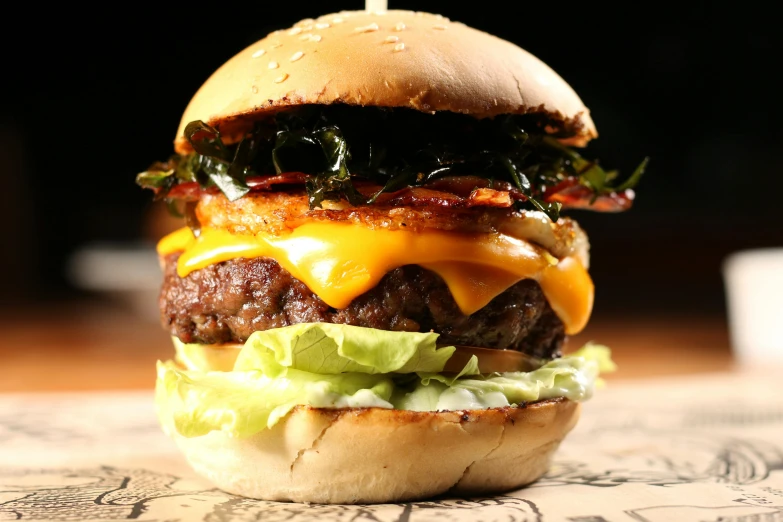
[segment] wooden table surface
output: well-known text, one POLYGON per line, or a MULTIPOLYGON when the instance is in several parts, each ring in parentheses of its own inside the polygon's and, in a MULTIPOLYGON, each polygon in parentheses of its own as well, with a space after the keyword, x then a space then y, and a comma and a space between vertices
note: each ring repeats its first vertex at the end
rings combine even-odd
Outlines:
MULTIPOLYGON (((21 311, 4 311, 0 320, 0 392, 78 390, 152 389, 154 385, 156 360, 170 358, 174 352, 167 335, 153 318, 142 318, 127 309, 108 302, 93 302, 44 307, 32 314, 21 311)), ((619 368, 618 372, 606 376, 608 380, 634 379, 668 375, 725 371, 733 368, 727 327, 723 318, 699 317, 649 317, 645 318, 618 318, 611 320, 594 319, 584 332, 570 340, 566 351, 575 349, 588 339, 610 346, 619 368)))

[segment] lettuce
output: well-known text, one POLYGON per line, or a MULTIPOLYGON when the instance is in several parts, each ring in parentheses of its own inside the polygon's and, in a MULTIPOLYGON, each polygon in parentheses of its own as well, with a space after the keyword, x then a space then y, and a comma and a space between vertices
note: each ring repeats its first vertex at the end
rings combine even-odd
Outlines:
POLYGON ((437 334, 390 332, 349 326, 317 323, 300 325, 254 333, 240 351, 232 371, 214 371, 209 367, 208 359, 195 357, 196 345, 177 344, 178 360, 189 362, 185 371, 173 362, 159 362, 156 395, 158 413, 163 425, 189 438, 219 430, 236 437, 245 437, 273 426, 297 405, 327 408, 358 407, 377 407, 424 411, 477 409, 505 406, 554 397, 565 397, 579 402, 592 396, 600 372, 613 370, 609 349, 593 343, 572 354, 552 361, 533 371, 479 375, 475 357, 456 375, 440 374, 455 348, 436 348, 437 334))
POLYGON ((347 372, 354 372, 371 374, 384 373, 440 372, 455 351, 454 347, 436 348, 437 333, 394 332, 339 324, 321 323, 304 323, 281 328, 255 332, 249 337, 236 362, 234 369, 239 371, 257 369, 264 371, 268 374, 281 371, 283 367, 321 374, 339 374, 347 372))
POLYGON ((272 426, 299 404, 329 408, 356 407, 394 407, 388 401, 394 389, 391 379, 385 376, 356 373, 337 375, 326 375, 290 370, 286 376, 270 377, 259 371, 205 372, 179 370, 173 362, 158 362, 158 377, 156 387, 156 404, 162 425, 172 427, 183 436, 192 437, 203 435, 215 430, 221 430, 237 437, 245 437, 272 426))
POLYGON ((548 398, 565 397, 577 401, 587 400, 592 396, 595 386, 601 384, 598 373, 614 371, 615 367, 607 347, 595 344, 589 344, 571 355, 550 361, 539 369, 528 372, 511 372, 486 376, 455 378, 438 374, 422 376, 421 385, 425 387, 433 386, 433 380, 440 393, 413 391, 411 395, 397 399, 395 408, 428 411, 500 407, 548 398))

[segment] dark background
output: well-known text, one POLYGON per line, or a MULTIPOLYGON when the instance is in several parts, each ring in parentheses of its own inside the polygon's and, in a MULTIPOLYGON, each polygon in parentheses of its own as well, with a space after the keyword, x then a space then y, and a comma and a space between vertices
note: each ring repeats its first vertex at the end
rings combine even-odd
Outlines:
MULTIPOLYGON (((744 248, 783 245, 780 196, 783 190, 780 84, 776 79, 783 54, 783 41, 777 19, 747 3, 721 7, 699 5, 668 7, 661 4, 564 3, 474 2, 481 9, 446 1, 392 1, 389 7, 436 12, 515 42, 547 62, 575 88, 591 111, 601 136, 583 154, 629 174, 645 155, 652 157, 647 174, 638 188, 636 206, 625 214, 612 215, 572 212, 592 237, 593 273, 597 286, 596 313, 651 314, 724 314, 721 262, 728 253, 744 248)), ((361 1, 294 3, 171 5, 117 4, 100 9, 19 7, 29 12, 6 19, 0 104, 0 221, 3 227, 0 261, 0 304, 53 302, 83 296, 66 278, 66 263, 75 250, 96 242, 152 242, 144 224, 151 205, 151 194, 135 186, 134 176, 154 161, 166 159, 183 109, 202 82, 223 62, 273 29, 287 27, 300 19, 343 9, 363 8, 361 1)))

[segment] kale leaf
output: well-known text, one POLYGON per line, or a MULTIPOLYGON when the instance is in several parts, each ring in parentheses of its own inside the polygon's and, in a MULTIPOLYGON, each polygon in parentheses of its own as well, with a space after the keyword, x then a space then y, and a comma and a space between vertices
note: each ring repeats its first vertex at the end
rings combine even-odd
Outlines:
POLYGON ((455 113, 440 113, 436 116, 408 109, 391 109, 336 105, 332 106, 307 106, 278 113, 271 122, 260 124, 237 144, 225 144, 218 130, 201 121, 194 121, 186 126, 185 135, 194 150, 189 154, 172 156, 166 163, 157 163, 137 176, 137 184, 156 191, 156 199, 166 199, 171 189, 178 183, 196 182, 202 188, 217 187, 231 201, 241 198, 251 190, 247 183, 249 176, 301 172, 309 175, 305 185, 311 208, 320 207, 325 200, 344 199, 354 205, 373 204, 381 194, 413 186, 421 186, 445 176, 477 176, 488 179, 490 188, 497 181, 509 182, 525 197, 515 203, 519 209, 532 208, 545 212, 553 221, 558 219, 562 204, 546 200, 548 191, 569 180, 591 189, 594 200, 601 195, 625 191, 638 183, 647 165, 647 157, 625 181, 617 183, 617 172, 603 170, 596 161, 587 160, 546 132, 548 121, 541 115, 504 116, 481 120, 455 113), (356 180, 382 187, 369 196, 362 195, 355 187, 356 180))

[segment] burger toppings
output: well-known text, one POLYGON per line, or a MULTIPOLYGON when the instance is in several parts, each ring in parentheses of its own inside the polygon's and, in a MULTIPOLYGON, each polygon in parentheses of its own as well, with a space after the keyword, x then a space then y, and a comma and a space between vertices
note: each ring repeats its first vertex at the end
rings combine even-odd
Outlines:
POLYGON ((416 411, 467 410, 506 406, 557 397, 580 401, 591 397, 599 372, 613 370, 607 348, 591 344, 570 355, 548 362, 531 371, 485 372, 480 371, 481 358, 472 355, 456 374, 447 372, 450 360, 460 353, 454 346, 439 347, 439 335, 432 333, 394 332, 327 323, 308 323, 253 333, 237 353, 231 371, 220 371, 212 365, 224 363, 198 345, 184 344, 175 339, 178 362, 158 363, 158 410, 173 419, 174 427, 184 437, 200 436, 217 429, 238 437, 247 436, 273 426, 297 405, 334 408, 355 407, 381 407, 416 411))
MULTIPOLYGON (((548 361, 529 356, 521 352, 510 350, 501 350, 455 345, 447 349, 454 349, 453 353, 443 366, 442 373, 455 375, 461 373, 465 368, 472 364, 472 358, 476 360, 479 372, 483 374, 517 372, 525 372, 535 370, 544 365, 548 361)), ((193 370, 229 372, 233 370, 240 352, 244 345, 240 343, 202 344, 185 344, 176 337, 173 341, 177 349, 177 361, 182 368, 193 370)))
POLYGON ((618 181, 616 171, 604 171, 596 162, 587 160, 546 132, 549 121, 542 115, 506 116, 480 120, 469 116, 443 112, 434 116, 413 110, 336 105, 330 106, 304 106, 296 110, 279 112, 273 119, 258 122, 253 131, 236 144, 225 144, 218 130, 200 121, 191 122, 184 131, 194 151, 186 155, 176 155, 137 176, 137 183, 156 192, 156 198, 171 201, 195 199, 202 190, 216 190, 233 202, 254 190, 278 189, 305 184, 310 208, 322 207, 325 201, 343 200, 355 206, 391 203, 397 197, 408 203, 462 206, 495 206, 542 210, 555 222, 562 208, 583 208, 601 211, 622 211, 632 205, 633 188, 642 176, 647 159, 624 181, 618 181))
POLYGON ((398 268, 387 273, 375 287, 352 301, 346 308, 337 309, 328 305, 303 283, 295 278, 275 261, 269 258, 237 259, 208 266, 181 279, 176 272, 177 254, 166 256, 163 287, 160 302, 162 320, 171 334, 187 343, 220 344, 235 342, 244 343, 255 331, 272 329, 300 323, 320 322, 351 325, 390 331, 435 332, 440 334, 439 343, 518 351, 538 359, 550 359, 559 355, 564 338, 563 324, 547 302, 537 282, 527 279, 512 285, 479 311, 467 317, 461 312, 445 282, 434 273, 414 265, 398 268))
POLYGON ((534 211, 519 212, 509 208, 480 207, 476 208, 457 208, 440 206, 388 205, 371 205, 355 207, 344 201, 326 201, 323 208, 310 210, 305 190, 285 192, 254 192, 234 202, 230 202, 220 194, 202 194, 195 209, 195 216, 200 225, 206 228, 215 228, 239 235, 271 234, 277 236, 289 233, 304 224, 311 222, 360 225, 368 229, 416 231, 437 230, 473 234, 501 233, 532 242, 545 248, 557 258, 578 255, 584 265, 588 265, 586 247, 587 237, 576 221, 564 216, 554 223, 542 212, 534 211))
POLYGON ((269 257, 274 259, 294 277, 305 284, 329 306, 341 309, 376 286, 388 272, 404 265, 417 265, 436 273, 444 280, 461 312, 466 316, 478 311, 511 286, 522 279, 535 279, 558 317, 563 321, 567 335, 580 331, 588 320, 592 307, 593 285, 582 261, 577 257, 555 258, 541 246, 501 233, 479 234, 450 233, 426 229, 418 231, 374 229, 363 226, 339 223, 307 222, 288 233, 278 236, 261 232, 254 235, 232 233, 206 226, 196 238, 186 227, 162 239, 157 250, 162 255, 182 251, 177 263, 177 274, 182 277, 213 264, 237 258, 269 257))

